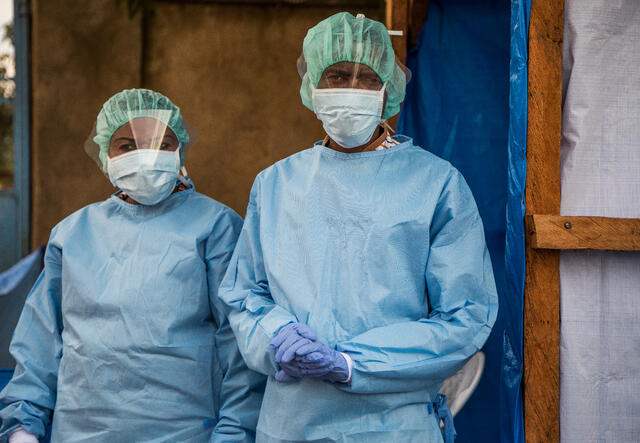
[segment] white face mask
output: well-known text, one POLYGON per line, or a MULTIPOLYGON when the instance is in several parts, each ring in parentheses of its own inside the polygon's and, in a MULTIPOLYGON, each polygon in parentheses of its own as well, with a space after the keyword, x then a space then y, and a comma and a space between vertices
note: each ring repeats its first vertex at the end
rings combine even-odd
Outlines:
POLYGON ((138 149, 113 158, 108 158, 108 172, 112 184, 120 189, 137 202, 143 205, 155 205, 169 196, 175 187, 180 167, 180 147, 175 151, 165 151, 149 149, 138 149))
POLYGON ((314 111, 318 119, 322 121, 324 129, 331 139, 344 148, 354 148, 366 144, 372 136, 376 128, 382 121, 385 86, 381 90, 377 91, 349 88, 319 89, 312 89, 312 100, 314 111))

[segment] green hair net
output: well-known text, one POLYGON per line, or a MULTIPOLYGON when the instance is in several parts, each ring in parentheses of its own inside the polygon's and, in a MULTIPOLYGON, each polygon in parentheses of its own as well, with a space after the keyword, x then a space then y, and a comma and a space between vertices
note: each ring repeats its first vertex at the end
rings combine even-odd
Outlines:
POLYGON ((387 83, 386 90, 387 98, 382 117, 386 119, 393 116, 399 112, 401 103, 404 99, 407 79, 404 70, 396 63, 396 58, 387 29, 382 23, 360 16, 356 17, 346 12, 340 12, 325 19, 309 30, 304 40, 303 47, 303 54, 306 65, 306 71, 303 77, 300 92, 303 104, 313 111, 312 98, 312 89, 316 87, 325 69, 330 66, 339 62, 353 62, 363 64, 372 69, 379 76, 383 83, 387 83))
MULTIPOLYGON (((165 96, 157 92, 146 89, 128 89, 117 93, 104 103, 96 119, 96 134, 93 140, 99 147, 99 156, 104 172, 107 173, 107 161, 110 141, 115 131, 132 119, 143 117, 148 117, 156 119, 167 125, 175 134, 178 140, 184 147, 189 141, 189 136, 184 125, 180 109, 165 96)), ((184 164, 184 148, 180 152, 182 166, 184 164)))

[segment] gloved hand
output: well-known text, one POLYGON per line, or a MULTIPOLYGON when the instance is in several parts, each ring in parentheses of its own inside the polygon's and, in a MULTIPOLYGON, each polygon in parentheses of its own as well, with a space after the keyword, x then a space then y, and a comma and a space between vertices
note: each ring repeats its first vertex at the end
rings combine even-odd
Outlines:
POLYGON ((276 351, 275 360, 277 363, 290 362, 295 356, 296 350, 301 346, 309 344, 313 341, 317 340, 317 335, 307 324, 299 323, 290 323, 281 328, 271 341, 270 346, 276 351))
POLYGON ((305 378, 317 378, 334 382, 346 382, 349 378, 350 374, 348 362, 342 353, 330 348, 326 344, 315 341, 297 347, 295 353, 295 360, 281 363, 281 367, 285 374, 294 379, 305 378))
MULTIPOLYGON (((317 339, 315 332, 307 324, 299 323, 290 323, 281 328, 271 341, 270 346, 276 350, 275 361, 281 365, 291 361, 294 358, 296 349, 303 345, 308 344, 317 339)), ((291 382, 300 380, 300 378, 286 374, 281 368, 275 375, 276 382, 291 382)))
POLYGON ((326 376, 334 367, 333 362, 328 360, 321 362, 314 362, 310 364, 300 362, 298 358, 296 358, 290 362, 286 362, 280 363, 281 368, 282 368, 280 372, 285 372, 279 376, 276 373, 276 379, 280 378, 284 381, 294 380, 298 380, 302 378, 320 378, 326 376))
POLYGON ((9 439, 9 443, 38 443, 38 438, 37 436, 26 431, 22 428, 19 428, 10 434, 9 439))

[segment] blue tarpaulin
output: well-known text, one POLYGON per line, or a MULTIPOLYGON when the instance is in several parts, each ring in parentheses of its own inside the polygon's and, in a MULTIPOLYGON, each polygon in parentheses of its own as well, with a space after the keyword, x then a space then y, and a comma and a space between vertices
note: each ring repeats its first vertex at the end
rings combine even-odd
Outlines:
POLYGON ((37 278, 43 268, 43 258, 44 248, 40 247, 14 265, 14 266, 0 274, 0 368, 5 367, 13 367, 15 363, 9 352, 9 344, 26 298, 37 278))
POLYGON ((0 390, 2 390, 8 383, 11 379, 13 375, 13 369, 9 369, 5 368, 6 369, 0 369, 0 390))
MULTIPOLYGON (((14 369, 0 369, 0 391, 7 385, 13 376, 14 369)), ((49 443, 51 435, 51 427, 49 426, 46 434, 40 443, 49 443)), ((0 403, 0 409, 4 406, 0 403)))
MULTIPOLYGON (((40 247, 12 267, 0 274, 0 365, 6 367, 0 370, 0 391, 8 384, 13 375, 13 369, 7 366, 14 367, 14 362, 9 353, 9 344, 26 298, 37 278, 43 268, 44 247, 40 247)), ((49 432, 41 442, 49 443, 49 432)), ((0 408, 4 407, 0 403, 0 408)))
POLYGON ((415 143, 447 160, 462 172, 474 193, 485 228, 487 243, 491 254, 500 300, 500 311, 492 333, 483 350, 487 356, 485 369, 480 385, 455 420, 459 442, 524 442, 521 389, 524 270, 524 192, 526 165, 525 153, 527 98, 527 31, 530 0, 496 1, 456 0, 431 0, 429 4, 428 18, 419 36, 418 45, 408 53, 407 64, 413 74, 398 123, 398 132, 414 137, 415 143))

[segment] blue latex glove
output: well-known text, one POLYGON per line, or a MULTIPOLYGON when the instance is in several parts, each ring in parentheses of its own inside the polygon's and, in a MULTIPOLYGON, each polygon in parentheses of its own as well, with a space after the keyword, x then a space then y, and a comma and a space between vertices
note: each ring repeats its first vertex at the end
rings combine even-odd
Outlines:
POLYGON ((299 380, 303 378, 321 378, 327 375, 335 366, 332 360, 327 359, 323 361, 302 362, 300 359, 305 357, 296 356, 296 358, 290 362, 285 362, 279 363, 282 369, 278 372, 281 374, 276 374, 276 380, 285 382, 290 381, 299 380))
MULTIPOLYGON (((307 324, 297 322, 295 323, 290 323, 281 328, 269 344, 276 352, 275 357, 275 361, 281 365, 281 367, 294 359, 296 350, 303 345, 310 344, 312 340, 316 340, 317 336, 313 330, 307 324)), ((274 375, 277 382, 292 382, 300 380, 302 377, 295 376, 293 373, 286 373, 282 368, 274 375)))
POLYGON ((285 374, 291 378, 297 379, 304 378, 317 378, 334 382, 346 382, 349 377, 349 371, 348 364, 344 356, 339 352, 330 348, 325 344, 316 341, 298 346, 295 352, 295 359, 290 362, 285 362, 281 363, 281 367, 285 374))
POLYGON ((276 351, 275 360, 278 363, 289 362, 294 359, 297 349, 302 346, 310 344, 317 339, 317 335, 307 324, 299 323, 290 323, 281 328, 271 341, 270 346, 276 351))

